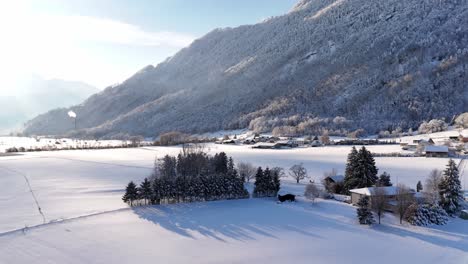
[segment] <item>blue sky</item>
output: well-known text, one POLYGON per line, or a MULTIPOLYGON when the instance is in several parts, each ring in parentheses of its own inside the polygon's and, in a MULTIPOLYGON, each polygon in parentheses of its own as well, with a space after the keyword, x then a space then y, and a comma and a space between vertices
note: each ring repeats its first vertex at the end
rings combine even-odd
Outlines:
POLYGON ((18 0, 0 3, 0 30, 7 40, 0 49, 0 55, 4 58, 0 65, 0 71, 10 71, 10 79, 27 74, 33 73, 46 78, 56 78, 83 81, 101 88, 122 81, 141 68, 149 64, 157 64, 194 40, 217 27, 231 27, 258 22, 266 18, 283 14, 292 8, 298 0, 133 0, 18 0))

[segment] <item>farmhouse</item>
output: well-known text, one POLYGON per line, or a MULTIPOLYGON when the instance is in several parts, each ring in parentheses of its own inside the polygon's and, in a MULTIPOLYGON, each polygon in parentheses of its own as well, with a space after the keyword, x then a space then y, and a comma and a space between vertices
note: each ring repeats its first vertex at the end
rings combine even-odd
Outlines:
POLYGON ((449 150, 447 146, 434 146, 430 145, 425 147, 424 151, 426 155, 426 157, 438 157, 445 158, 449 156, 449 150))
MULTIPOLYGON (((377 196, 375 194, 377 189, 383 189, 387 200, 386 210, 389 211, 395 212, 396 210, 395 206, 396 206, 397 195, 398 193, 398 187, 394 186, 390 186, 386 187, 371 187, 355 189, 350 190, 351 196, 351 202, 353 205, 357 205, 357 204, 362 197, 367 196, 370 198, 370 203, 372 203, 372 197, 373 197, 377 196)), ((411 191, 413 196, 416 193, 412 190, 411 191)))

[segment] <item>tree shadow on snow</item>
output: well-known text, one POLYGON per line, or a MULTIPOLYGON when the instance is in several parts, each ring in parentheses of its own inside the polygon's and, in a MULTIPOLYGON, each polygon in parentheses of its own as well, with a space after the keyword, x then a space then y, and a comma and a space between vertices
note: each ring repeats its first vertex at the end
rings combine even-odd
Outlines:
POLYGON ((466 225, 460 224, 462 220, 456 219, 450 219, 450 222, 445 226, 413 227, 415 226, 408 227, 385 225, 377 225, 373 227, 373 230, 387 233, 406 238, 414 238, 438 246, 452 248, 468 252, 468 229, 466 225))
POLYGON ((334 225, 341 230, 351 229, 346 225, 317 215, 311 216, 311 211, 306 210, 294 203, 277 204, 274 200, 264 199, 252 199, 248 200, 237 200, 200 203, 166 205, 142 207, 137 207, 132 210, 142 219, 149 221, 170 231, 189 238, 196 239, 196 234, 226 242, 226 237, 240 241, 255 240, 257 236, 261 236, 280 239, 275 235, 282 231, 292 232, 319 239, 324 238, 313 233, 314 229, 328 228, 334 225))

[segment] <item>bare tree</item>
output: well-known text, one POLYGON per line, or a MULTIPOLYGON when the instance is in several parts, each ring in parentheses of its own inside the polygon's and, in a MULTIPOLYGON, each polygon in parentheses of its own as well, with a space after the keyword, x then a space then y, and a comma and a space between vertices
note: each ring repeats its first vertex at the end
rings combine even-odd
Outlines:
POLYGON ((133 136, 130 138, 131 144, 131 146, 134 147, 140 147, 141 142, 145 139, 141 136, 133 136))
POLYGON ((373 190, 374 190, 373 195, 371 198, 371 202, 372 210, 377 214, 378 218, 378 222, 380 225, 381 221, 381 217, 383 217, 385 208, 386 208, 388 202, 385 189, 382 187, 374 187, 373 190))
POLYGON ((238 172, 241 178, 242 177, 246 182, 250 182, 250 180, 254 178, 257 170, 257 168, 250 163, 245 162, 241 162, 237 164, 238 172))
POLYGON ((426 179, 424 188, 425 190, 424 194, 426 199, 428 203, 433 204, 439 203, 438 202, 440 197, 439 190, 440 192, 439 186, 442 180, 442 172, 436 169, 433 169, 428 176, 428 178, 426 179))
POLYGON ((319 188, 313 183, 309 183, 311 184, 307 184, 307 187, 306 185, 304 196, 309 199, 313 202, 316 200, 314 199, 319 197, 321 192, 319 188))
POLYGON ((413 192, 406 185, 402 184, 398 184, 397 186, 396 193, 397 204, 396 205, 397 212, 399 216, 400 220, 400 224, 402 224, 403 219, 407 212, 409 207, 414 203, 414 199, 413 192))
POLYGON ((323 135, 321 136, 321 140, 322 144, 326 145, 330 145, 331 141, 330 140, 330 136, 329 138, 328 134, 323 135))
POLYGON ((204 143, 184 143, 182 146, 182 152, 181 152, 183 156, 187 156, 190 154, 197 154, 206 153, 206 147, 204 143))
POLYGON ((286 177, 286 173, 284 172, 284 168, 280 167, 274 167, 270 169, 272 170, 271 171, 277 174, 279 178, 281 178, 286 177))
POLYGON ((301 179, 302 180, 310 177, 307 175, 307 171, 304 167, 302 163, 298 164, 296 164, 292 166, 289 170, 289 172, 290 176, 294 178, 298 184, 299 183, 301 179))

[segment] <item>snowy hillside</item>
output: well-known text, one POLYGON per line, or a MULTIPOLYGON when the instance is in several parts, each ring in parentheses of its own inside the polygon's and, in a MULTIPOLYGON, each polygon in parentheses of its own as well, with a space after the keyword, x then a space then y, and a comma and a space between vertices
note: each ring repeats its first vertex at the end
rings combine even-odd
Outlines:
MULTIPOLYGON (((415 128, 423 120, 434 118, 446 118, 448 122, 456 114, 468 111, 467 67, 468 55, 468 28, 461 26, 468 24, 468 2, 452 0, 448 1, 354 0, 303 0, 287 14, 267 20, 259 24, 214 30, 156 67, 148 66, 120 85, 108 88, 100 94, 91 97, 82 104, 71 108, 78 114, 80 131, 76 135, 107 136, 121 136, 127 134, 156 135, 161 132, 176 130, 184 132, 202 132, 253 127, 260 129, 271 129, 272 124, 287 125, 291 122, 317 122, 309 118, 318 117, 323 126, 332 126, 331 120, 339 115, 346 118, 347 129, 365 128, 370 134, 389 127, 415 128)), ((65 134, 73 131, 73 125, 65 115, 70 109, 58 109, 37 117, 27 124, 26 132, 30 134, 65 134)))

